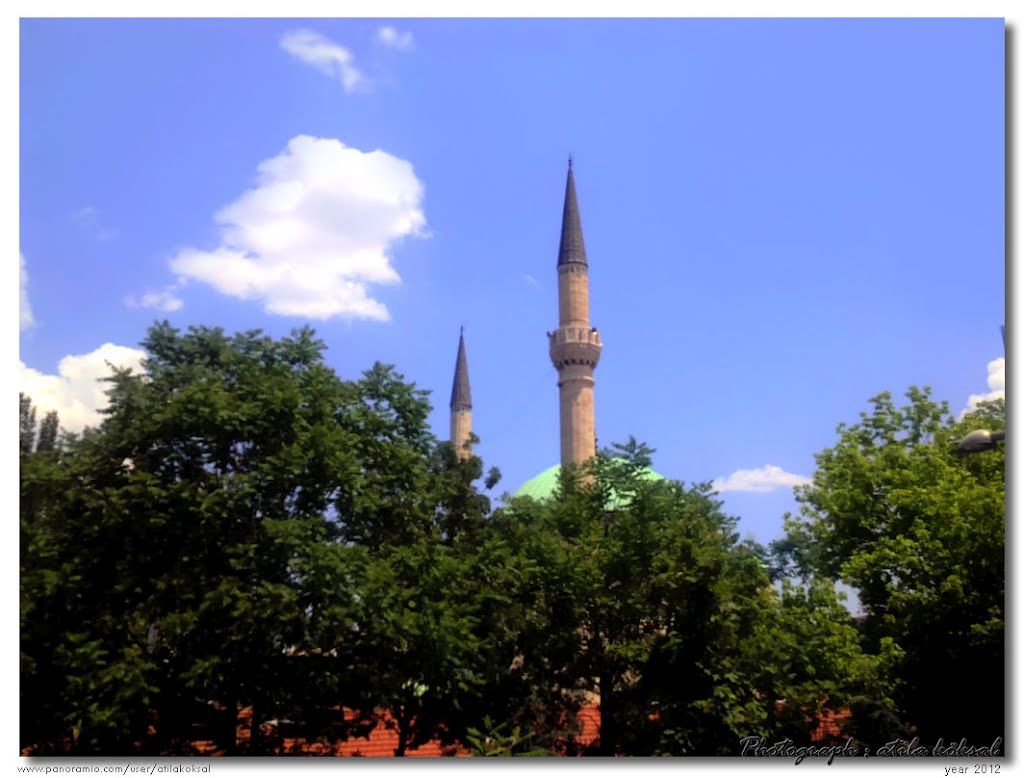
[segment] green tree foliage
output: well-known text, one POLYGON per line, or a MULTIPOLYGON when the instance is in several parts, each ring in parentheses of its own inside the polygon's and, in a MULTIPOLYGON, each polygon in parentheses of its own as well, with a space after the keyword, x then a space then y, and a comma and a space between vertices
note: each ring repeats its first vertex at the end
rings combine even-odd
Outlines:
MULTIPOLYGON (((62 472, 67 460, 66 452, 55 443, 50 448, 48 439, 50 426, 57 428, 56 413, 48 413, 44 420, 45 436, 40 435, 40 444, 33 453, 35 436, 35 409, 28 395, 20 394, 20 486, 21 584, 20 591, 21 671, 21 700, 39 701, 51 691, 54 658, 49 638, 61 630, 68 604, 58 594, 59 568, 61 564, 61 551, 56 530, 60 520, 55 508, 61 491, 54 485, 62 482, 62 472)), ((60 731, 52 705, 23 705, 21 727, 37 743, 60 731)))
POLYGON ((19 448, 20 452, 23 456, 35 453, 51 452, 57 447, 59 432, 59 419, 57 411, 48 411, 36 428, 36 409, 32 402, 31 397, 23 393, 19 393, 19 431, 20 435, 19 448))
POLYGON ((19 446, 21 454, 29 454, 35 449, 36 423, 36 412, 30 397, 23 393, 19 393, 19 446))
MULTIPOLYGON (((253 331, 228 337, 219 329, 193 328, 183 333, 163 323, 148 331, 144 374, 114 370, 103 424, 50 445, 57 422, 46 417, 36 445, 32 403, 22 397, 21 519, 22 743, 44 753, 185 753, 196 740, 212 740, 223 753, 277 753, 291 737, 328 741, 364 733, 381 722, 397 731, 399 756, 434 738, 491 754, 581 751, 575 714, 584 704, 601 706, 600 754, 735 754, 740 737, 756 734, 806 739, 827 710, 886 712, 891 705, 885 672, 918 649, 877 627, 869 654, 829 582, 840 573, 857 583, 877 610, 869 564, 829 559, 847 528, 830 535, 813 522, 791 539, 789 562, 803 565, 805 584, 773 586, 761 548, 742 541, 709 486, 650 479, 651 450, 631 440, 566 473, 552 500, 514 499, 497 512, 473 484, 492 488, 500 475, 430 435, 428 397, 389 366, 377 364, 356 380, 342 380, 323 362, 323 344, 306 328, 278 341, 253 331)), ((976 480, 994 477, 1002 469, 989 455, 948 464, 976 480)), ((969 638, 982 646, 996 634, 994 621, 974 621, 969 638)), ((980 585, 980 569, 958 579, 966 598, 980 585)))
POLYGON ((599 753, 703 755, 735 754, 740 738, 752 734, 797 736, 806 743, 825 709, 841 709, 866 696, 880 683, 879 660, 862 654, 852 620, 830 588, 775 590, 767 574, 764 560, 752 544, 739 542, 734 519, 726 515, 706 483, 686 489, 680 483, 644 477, 652 451, 633 441, 600 454, 586 470, 566 472, 561 488, 551 501, 515 500, 495 517, 495 525, 518 556, 522 580, 509 613, 521 612, 514 637, 517 659, 508 672, 507 699, 525 701, 505 716, 542 737, 557 721, 536 714, 573 710, 589 699, 599 703, 601 719, 599 753))
POLYGON ((58 438, 59 426, 58 415, 56 411, 49 411, 44 417, 39 426, 38 438, 36 445, 36 452, 42 452, 52 451, 56 447, 58 438))
POLYGON ((813 482, 797 490, 802 514, 787 521, 788 538, 778 546, 794 573, 843 580, 857 590, 865 613, 863 632, 869 651, 900 658, 893 668, 896 701, 903 720, 923 740, 967 738, 970 742, 987 745, 1004 734, 1004 504, 1004 448, 966 455, 956 454, 955 443, 972 428, 1004 429, 1006 408, 1001 400, 955 422, 945 404, 931 400, 928 390, 910 389, 907 404, 899 408, 887 392, 872 399, 872 408, 854 425, 839 425, 837 444, 819 454, 813 482))
POLYGON ((550 752, 530 746, 530 736, 522 734, 518 726, 510 728, 507 723, 496 724, 486 715, 481 728, 472 727, 468 729, 466 742, 472 756, 497 757, 526 756, 548 756, 550 752))
POLYGON ((429 410, 424 393, 415 393, 394 374, 374 369, 359 383, 377 419, 391 420, 383 437, 371 442, 377 477, 370 484, 382 486, 375 496, 363 485, 359 512, 346 508, 361 521, 346 520, 346 542, 359 549, 359 587, 353 627, 342 638, 337 651, 348 651, 358 671, 349 680, 353 706, 383 716, 399 737, 396 756, 436 738, 446 743, 465 742, 467 727, 474 723, 486 678, 493 675, 494 638, 489 629, 492 586, 486 548, 482 553, 480 544, 491 502, 472 486, 483 475, 480 458, 457 459, 450 443, 436 444, 425 425, 429 410), (392 482, 384 482, 380 474, 391 474, 392 482))
POLYGON ((262 724, 275 719, 310 737, 336 738, 348 734, 338 706, 359 707, 370 727, 376 707, 394 711, 404 726, 400 751, 435 734, 442 716, 458 732, 459 697, 478 683, 480 650, 468 534, 479 529, 490 505, 470 485, 480 470, 479 459, 460 464, 440 452, 426 425, 426 396, 386 366, 376 365, 359 381, 342 381, 322 362, 322 345, 308 329, 276 341, 255 331, 227 337, 218 329, 194 328, 184 334, 164 323, 149 330, 145 374, 114 372, 104 424, 67 443, 58 468, 23 470, 23 494, 46 495, 22 505, 22 740, 46 750, 112 754, 150 750, 180 752, 194 739, 213 739, 229 754, 237 749, 236 726, 243 707, 253 711, 246 749, 254 754, 279 749, 282 742, 267 740, 262 724))
MULTIPOLYGON (((733 672, 741 682, 732 688, 730 720, 734 728, 775 741, 788 737, 798 744, 812 740, 819 725, 830 718, 839 717, 844 736, 851 735, 875 745, 875 724, 892 722, 891 671, 900 651, 888 640, 877 655, 863 651, 856 623, 838 597, 831 581, 813 579, 800 585, 784 579, 764 608, 754 628, 739 641, 737 655, 724 662, 725 677, 733 672)), ((885 742, 902 733, 895 728, 887 731, 885 742)))

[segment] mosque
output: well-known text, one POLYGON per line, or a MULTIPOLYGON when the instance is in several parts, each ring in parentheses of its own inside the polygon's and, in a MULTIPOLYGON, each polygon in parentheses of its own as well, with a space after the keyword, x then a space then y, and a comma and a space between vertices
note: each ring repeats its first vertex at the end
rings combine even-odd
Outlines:
MULTIPOLYGON (((589 271, 574 180, 571 156, 568 166, 557 267, 559 320, 557 329, 547 333, 550 359, 558 374, 561 464, 552 466, 527 481, 513 495, 547 499, 558 485, 561 466, 582 464, 596 455, 594 375, 602 350, 600 334, 590 323, 589 271)), ((450 438, 459 459, 471 457, 472 405, 464 335, 460 334, 450 407, 450 438)), ((662 478, 657 473, 648 470, 645 477, 662 478)))

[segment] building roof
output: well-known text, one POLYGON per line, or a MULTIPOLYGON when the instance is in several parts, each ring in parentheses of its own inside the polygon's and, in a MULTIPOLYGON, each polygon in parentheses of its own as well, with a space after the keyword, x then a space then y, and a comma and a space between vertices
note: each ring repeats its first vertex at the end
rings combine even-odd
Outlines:
MULTIPOLYGON (((279 753, 283 755, 389 758, 394 756, 399 743, 396 721, 389 711, 379 710, 374 713, 375 724, 366 735, 333 742, 321 742, 300 737, 281 737, 279 753)), ((598 741, 600 726, 600 710, 598 702, 592 702, 577 712, 577 720, 580 730, 574 739, 577 746, 585 749, 598 741)), ((406 751, 406 757, 471 756, 471 751, 461 743, 445 744, 435 738, 424 744, 406 751)), ((180 752, 164 756, 181 755, 221 756, 225 754, 213 740, 192 740, 184 745, 180 752)), ((249 741, 252 710, 247 707, 242 710, 236 721, 236 742, 245 748, 249 741)), ((344 708, 337 710, 348 723, 363 722, 367 718, 352 709, 344 708)), ((266 723, 261 728, 265 737, 272 738, 279 735, 276 724, 266 723)), ((21 756, 33 756, 31 749, 24 749, 21 756)))
POLYGON ((574 182, 572 162, 570 157, 568 170, 563 211, 562 226, 558 265, 573 263, 587 265, 587 260, 574 182))
MULTIPOLYGON (((560 483, 561 465, 554 465, 528 480, 517 490, 513 493, 512 497, 530 497, 536 500, 545 500, 551 497, 560 483)), ((640 477, 646 480, 665 480, 664 476, 649 468, 644 468, 640 473, 640 477)), ((613 495, 610 501, 609 509, 620 507, 624 501, 613 495)))
POLYGON ((559 482, 561 466, 556 464, 529 479, 513 493, 513 497, 530 497, 537 500, 544 500, 551 496, 559 482))
POLYGON ((472 405, 463 333, 460 327, 460 337, 450 405, 450 410, 472 410, 472 405))

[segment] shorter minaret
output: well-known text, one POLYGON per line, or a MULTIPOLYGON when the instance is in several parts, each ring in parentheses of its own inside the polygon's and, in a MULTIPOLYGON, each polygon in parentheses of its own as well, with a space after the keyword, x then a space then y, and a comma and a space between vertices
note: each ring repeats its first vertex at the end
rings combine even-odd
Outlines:
POLYGON ((472 425, 472 407, 467 362, 462 328, 460 326, 460 337, 450 405, 451 433, 450 439, 458 459, 466 459, 472 455, 471 445, 472 425))

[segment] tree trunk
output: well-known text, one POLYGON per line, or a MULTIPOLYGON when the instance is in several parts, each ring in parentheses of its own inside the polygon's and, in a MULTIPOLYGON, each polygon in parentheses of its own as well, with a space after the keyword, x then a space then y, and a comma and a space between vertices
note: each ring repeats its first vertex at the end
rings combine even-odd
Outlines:
POLYGON ((406 715, 403 707, 399 714, 398 721, 398 733, 399 741, 395 753, 395 757, 405 757, 407 744, 409 733, 409 717, 406 715))
POLYGON ((224 724, 225 730, 222 736, 225 755, 231 756, 238 755, 237 738, 237 727, 239 711, 238 703, 233 700, 225 706, 224 717, 224 724))
POLYGON ((261 754, 263 750, 262 733, 260 725, 262 718, 262 707, 255 701, 252 706, 252 712, 250 726, 250 738, 249 751, 253 754, 261 754))
POLYGON ((616 716, 614 708, 614 700, 610 674, 605 670, 598 676, 598 682, 600 694, 599 707, 600 716, 599 733, 599 756, 616 756, 616 716))

